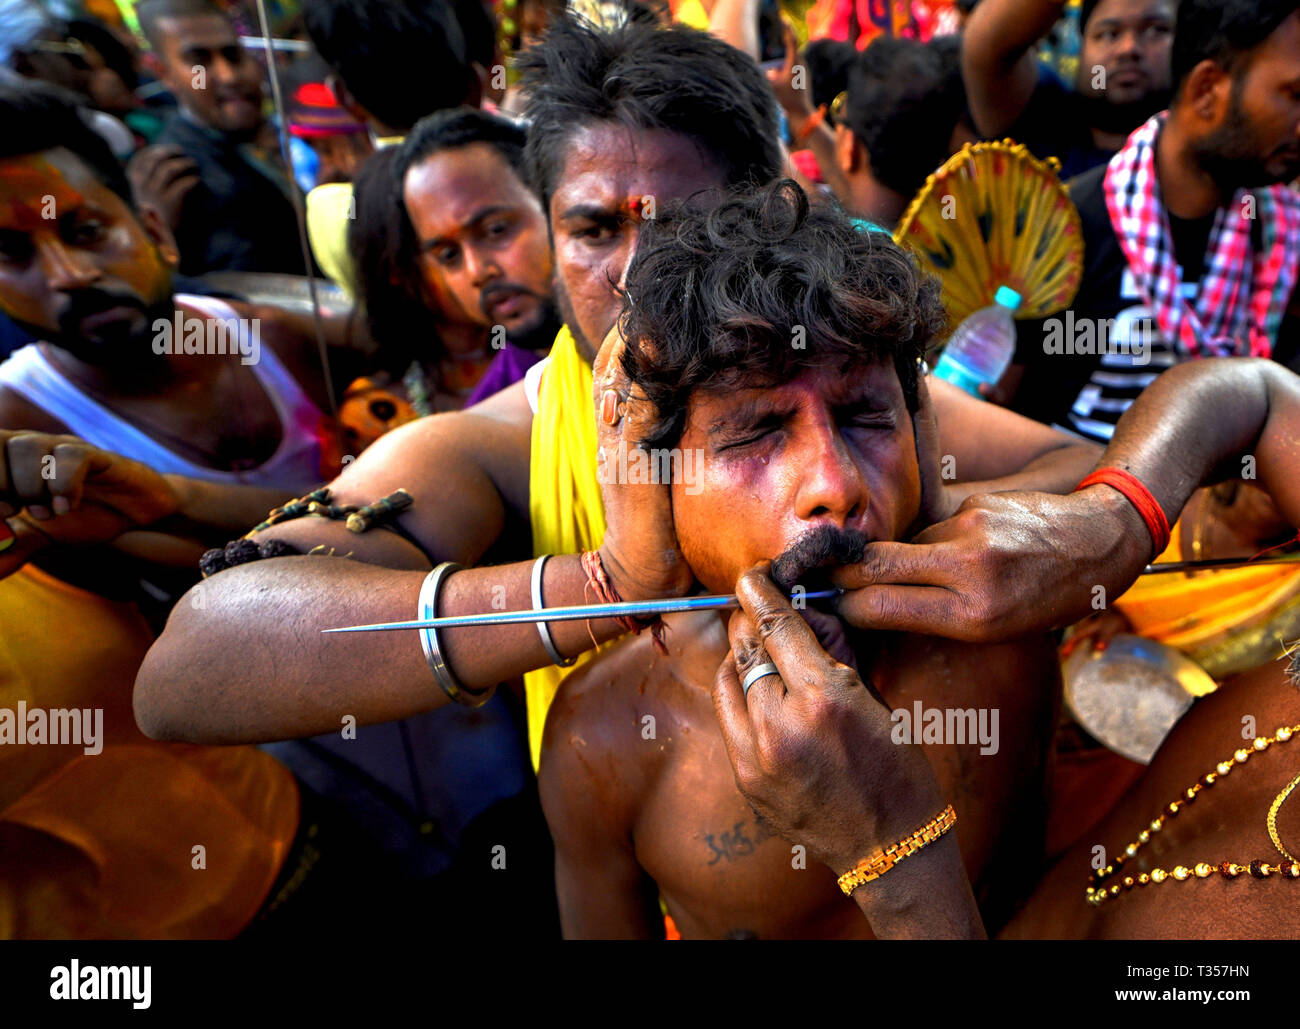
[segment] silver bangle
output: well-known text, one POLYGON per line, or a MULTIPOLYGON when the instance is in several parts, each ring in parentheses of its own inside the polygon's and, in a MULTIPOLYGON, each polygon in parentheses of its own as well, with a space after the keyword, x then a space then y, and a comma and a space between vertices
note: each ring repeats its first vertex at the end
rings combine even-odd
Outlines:
MULTIPOLYGON (((493 694, 492 688, 477 692, 471 691, 458 681, 442 654, 436 628, 421 628, 418 633, 426 660, 439 686, 451 700, 472 707, 482 706, 493 694)), ((422 585, 418 599, 417 618, 424 621, 436 618, 436 605, 442 582, 451 573, 462 570, 463 566, 453 562, 443 562, 435 567, 426 577, 422 585)))
MULTIPOLYGON (((543 645, 554 666, 570 668, 576 661, 576 657, 566 659, 559 652, 550 633, 548 622, 540 620, 535 623, 543 645)), ((542 610, 544 606, 542 591, 543 570, 550 555, 544 554, 537 558, 531 573, 531 595, 533 610, 542 610)))

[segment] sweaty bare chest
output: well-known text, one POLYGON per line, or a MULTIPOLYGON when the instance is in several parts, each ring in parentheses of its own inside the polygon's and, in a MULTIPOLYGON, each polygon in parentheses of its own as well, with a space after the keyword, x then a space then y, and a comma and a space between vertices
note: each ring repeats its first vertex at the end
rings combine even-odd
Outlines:
POLYGON ((676 730, 672 739, 659 741, 668 760, 636 822, 634 833, 638 861, 655 882, 683 937, 762 938, 869 936, 867 925, 855 904, 840 892, 830 871, 808 857, 804 849, 778 836, 750 807, 735 786, 732 770, 716 727, 698 723, 688 731, 676 730))

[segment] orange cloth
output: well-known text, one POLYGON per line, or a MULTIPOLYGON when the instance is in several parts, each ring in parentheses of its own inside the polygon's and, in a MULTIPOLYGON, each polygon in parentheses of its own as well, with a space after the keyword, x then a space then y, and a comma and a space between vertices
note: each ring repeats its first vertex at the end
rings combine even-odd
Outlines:
POLYGON ((233 936, 251 920, 274 882, 297 830, 299 797, 293 776, 272 758, 253 747, 207 747, 151 742, 136 729, 131 706, 134 678, 153 636, 133 605, 113 602, 62 582, 29 565, 0 582, 0 708, 84 709, 102 709, 101 754, 86 754, 82 745, 7 744, 0 747, 0 938, 204 938, 233 936))
MULTIPOLYGON (((1145 576, 1137 580, 1114 604, 1128 619, 1136 634, 1191 653, 1232 631, 1265 619, 1300 592, 1300 568, 1284 565, 1247 566, 1190 573, 1145 576)), ((1182 561, 1181 519, 1173 528, 1169 545, 1156 561, 1160 563, 1182 561)))

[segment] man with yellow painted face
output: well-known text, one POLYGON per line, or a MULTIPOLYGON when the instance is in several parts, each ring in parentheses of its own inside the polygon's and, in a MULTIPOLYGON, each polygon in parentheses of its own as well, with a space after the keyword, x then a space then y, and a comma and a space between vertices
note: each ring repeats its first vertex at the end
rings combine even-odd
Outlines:
POLYGON ((158 352, 155 328, 236 311, 172 297, 175 245, 155 214, 133 212, 122 172, 104 143, 67 104, 35 87, 0 88, 0 115, 7 128, 0 150, 0 308, 42 342, 21 349, 0 367, 0 533, 13 542, 0 557, 0 705, 7 710, 97 710, 103 720, 94 747, 4 747, 0 816, 0 936, 185 938, 234 935, 253 920, 281 869, 299 823, 299 794, 288 771, 253 749, 166 748, 144 738, 132 721, 131 680, 154 634, 144 613, 193 582, 196 555, 272 502, 328 475, 318 440, 308 431, 321 410, 277 357, 256 372, 234 356, 158 352), (213 840, 214 877, 194 875, 192 845, 213 840))

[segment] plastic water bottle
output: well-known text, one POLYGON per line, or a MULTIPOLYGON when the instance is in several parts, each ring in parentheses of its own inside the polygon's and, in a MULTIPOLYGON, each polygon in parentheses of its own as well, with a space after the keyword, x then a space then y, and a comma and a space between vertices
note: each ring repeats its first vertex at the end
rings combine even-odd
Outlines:
POLYGON ((1002 286, 996 291, 994 304, 970 314, 954 331, 934 370, 933 374, 980 398, 980 384, 994 384, 1000 379, 1013 359, 1016 347, 1016 334, 1013 315, 1023 301, 1020 294, 1008 287, 1002 286))

